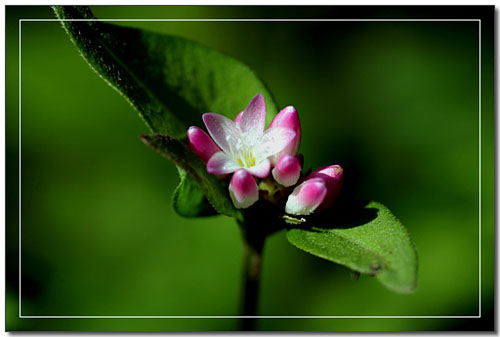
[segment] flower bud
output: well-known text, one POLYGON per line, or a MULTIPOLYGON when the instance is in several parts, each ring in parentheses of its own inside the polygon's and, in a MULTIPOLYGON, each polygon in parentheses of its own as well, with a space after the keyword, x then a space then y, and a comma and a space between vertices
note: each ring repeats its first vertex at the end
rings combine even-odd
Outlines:
POLYGON ((258 188, 255 180, 250 173, 243 169, 240 169, 233 173, 229 186, 230 196, 236 208, 248 208, 258 200, 259 196, 258 192, 258 188))
POLYGON ((215 143, 208 134, 198 127, 192 125, 187 132, 188 145, 191 150, 203 161, 207 163, 211 156, 217 152, 221 151, 215 143))
POLYGON ((308 215, 314 212, 318 208, 325 198, 327 194, 327 189, 323 180, 319 178, 313 178, 305 181, 295 188, 293 192, 289 196, 285 208, 286 213, 297 215, 308 215))
POLYGON ((299 118, 297 110, 292 106, 287 106, 279 112, 269 125, 269 129, 276 127, 282 127, 290 129, 295 132, 295 136, 283 150, 276 154, 271 157, 272 164, 276 164, 283 154, 287 154, 296 155, 300 144, 301 136, 301 127, 299 118))
POLYGON ((309 175, 306 179, 317 178, 323 179, 325 183, 326 187, 328 191, 326 196, 320 207, 318 207, 317 211, 321 211, 326 209, 333 205, 337 199, 340 192, 344 177, 343 174, 343 168, 339 165, 331 165, 316 170, 309 175))
POLYGON ((312 213, 324 210, 333 205, 339 194, 343 180, 343 169, 338 165, 331 165, 317 170, 312 173, 298 186, 294 190, 288 199, 285 207, 285 211, 290 214, 301 215, 308 215, 312 213))
POLYGON ((298 158, 292 155, 288 154, 284 154, 278 161, 276 165, 272 171, 272 176, 277 182, 283 186, 287 187, 295 185, 300 177, 301 170, 301 166, 300 162, 298 158))
POLYGON ((243 112, 245 111, 243 110, 239 112, 235 118, 234 121, 237 124, 239 124, 241 120, 243 112))

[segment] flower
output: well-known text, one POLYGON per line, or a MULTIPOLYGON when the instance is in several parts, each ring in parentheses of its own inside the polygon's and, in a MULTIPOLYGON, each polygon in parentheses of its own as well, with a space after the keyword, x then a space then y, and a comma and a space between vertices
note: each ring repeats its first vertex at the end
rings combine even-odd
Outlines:
POLYGON ((225 116, 213 113, 205 113, 202 117, 209 134, 221 150, 212 155, 207 163, 207 172, 214 174, 225 174, 232 173, 240 169, 244 169, 252 175, 259 178, 264 178, 268 176, 271 168, 271 163, 269 157, 274 155, 285 149, 296 136, 296 132, 287 127, 277 126, 265 130, 265 121, 266 117, 265 102, 263 96, 259 94, 254 97, 242 113, 239 123, 231 120, 225 116))
POLYGON ((336 200, 339 194, 343 180, 343 169, 338 165, 326 166, 315 171, 305 178, 303 182, 295 188, 288 198, 285 208, 285 212, 289 214, 300 215, 308 215, 314 212, 321 211, 331 206, 336 200))
POLYGON ((318 169, 305 178, 289 195, 290 188, 296 185, 301 176, 303 155, 297 154, 301 138, 301 126, 297 110, 292 106, 288 106, 281 110, 271 122, 269 128, 265 130, 266 111, 264 97, 259 93, 252 99, 244 110, 239 112, 234 121, 222 115, 214 113, 205 113, 202 117, 209 134, 194 126, 188 129, 187 135, 189 148, 207 164, 207 172, 217 175, 221 180, 232 174, 229 186, 229 193, 232 201, 236 208, 248 208, 259 200, 259 193, 272 204, 279 205, 280 201, 287 197, 285 212, 294 215, 306 215, 326 209, 336 201, 343 181, 343 169, 337 164, 318 169), (258 181, 259 186, 255 178, 266 179, 258 181), (267 178, 272 170, 272 178, 267 178))

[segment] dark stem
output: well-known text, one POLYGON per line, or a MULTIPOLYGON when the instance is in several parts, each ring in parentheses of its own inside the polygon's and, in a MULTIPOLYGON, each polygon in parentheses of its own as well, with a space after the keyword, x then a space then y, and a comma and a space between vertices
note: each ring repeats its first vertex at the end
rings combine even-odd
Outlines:
MULTIPOLYGON (((241 308, 241 316, 253 316, 257 315, 260 279, 262 259, 262 253, 265 239, 265 235, 247 235, 250 234, 243 229, 244 253, 243 288, 241 308)), ((241 321, 241 329, 245 331, 251 331, 255 330, 256 319, 250 318, 243 318, 241 321)))

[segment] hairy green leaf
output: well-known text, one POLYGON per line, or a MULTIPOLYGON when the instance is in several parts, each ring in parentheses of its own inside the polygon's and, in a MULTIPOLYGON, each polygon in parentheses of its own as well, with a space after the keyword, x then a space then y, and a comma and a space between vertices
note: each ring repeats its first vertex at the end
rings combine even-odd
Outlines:
POLYGON ((185 142, 163 134, 154 134, 150 135, 144 135, 141 137, 144 142, 164 157, 176 164, 180 168, 197 183, 212 206, 216 210, 220 213, 241 220, 242 218, 241 212, 234 207, 227 191, 227 187, 225 187, 218 181, 216 176, 211 174, 207 173, 205 165, 187 146, 185 142))
POLYGON ((404 293, 413 291, 416 287, 417 281, 417 253, 408 233, 399 221, 384 205, 373 201, 369 203, 353 204, 341 207, 325 215, 308 219, 306 224, 295 227, 291 226, 287 233, 288 240, 298 248, 317 256, 345 266, 357 272, 374 276, 382 283, 391 290, 404 293))
MULTIPOLYGON (((165 134, 177 139, 184 139, 189 125, 202 125, 201 114, 208 112, 215 112, 233 118, 242 110, 254 95, 261 93, 266 99, 268 122, 277 112, 272 96, 262 82, 249 67, 228 56, 197 43, 177 36, 156 33, 140 29, 119 26, 102 22, 96 19, 88 7, 80 6, 54 6, 54 11, 72 41, 93 70, 124 97, 140 115, 152 132, 165 134)), ((199 209, 201 217, 209 205, 205 199, 199 198, 200 192, 196 191, 197 185, 185 176, 176 191, 174 198, 174 207, 180 215, 186 215, 186 207, 193 209, 189 216, 195 216, 194 211, 199 209)))

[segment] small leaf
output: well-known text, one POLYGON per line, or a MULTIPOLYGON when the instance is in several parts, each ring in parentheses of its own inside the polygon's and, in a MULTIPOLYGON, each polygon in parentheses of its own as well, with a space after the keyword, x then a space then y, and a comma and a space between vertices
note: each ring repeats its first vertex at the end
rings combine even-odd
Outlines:
MULTIPOLYGON (((101 78, 123 96, 139 114, 152 132, 165 134, 177 139, 185 138, 188 127, 192 125, 202 126, 201 113, 214 112, 233 118, 243 109, 253 96, 259 93, 263 94, 266 100, 268 123, 276 115, 277 109, 272 97, 264 84, 248 66, 228 56, 195 42, 176 36, 156 33, 140 29, 118 26, 98 21, 87 6, 53 6, 54 12, 61 21, 63 27, 88 64, 101 78)), ((188 204, 181 205, 180 200, 187 201, 195 195, 198 203, 189 214, 195 217, 195 210, 199 210, 206 201, 200 201, 200 191, 196 191, 197 185, 186 175, 176 190, 174 197, 174 208, 182 215, 186 215, 188 204)))
POLYGON ((154 134, 152 135, 144 135, 141 137, 144 142, 160 154, 184 170, 199 186, 208 200, 215 210, 222 214, 242 220, 241 212, 234 207, 230 199, 226 187, 219 181, 215 175, 209 174, 206 170, 205 164, 191 151, 183 141, 161 134, 154 134))
POLYGON ((194 181, 188 177, 185 170, 179 168, 179 173, 181 181, 175 190, 172 196, 172 204, 174 209, 179 215, 190 218, 193 217, 208 216, 217 214, 217 213, 208 201, 202 191, 194 181))
POLYGON ((310 217, 306 225, 291 227, 287 233, 288 240, 297 247, 312 254, 345 266, 357 272, 374 276, 378 278, 380 282, 393 291, 405 293, 413 291, 416 287, 418 262, 415 248, 407 231, 389 210, 384 205, 373 201, 367 204, 363 203, 340 206, 328 214, 310 217))

